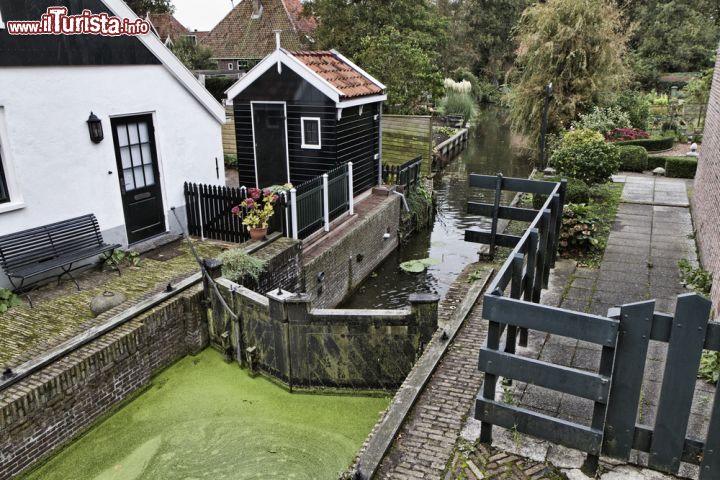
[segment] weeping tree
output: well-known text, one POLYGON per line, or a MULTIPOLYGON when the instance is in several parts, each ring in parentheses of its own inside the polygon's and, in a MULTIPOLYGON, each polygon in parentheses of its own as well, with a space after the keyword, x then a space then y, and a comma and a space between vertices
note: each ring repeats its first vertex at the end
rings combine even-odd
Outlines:
POLYGON ((623 60, 626 49, 627 34, 615 3, 609 0, 549 0, 545 3, 536 3, 525 10, 516 29, 516 36, 519 46, 516 61, 516 82, 508 95, 514 127, 534 138, 539 138, 545 97, 544 87, 552 81, 554 98, 550 105, 548 119, 549 132, 558 132, 576 118, 578 114, 587 111, 607 94, 618 90, 627 80, 627 68, 623 60))

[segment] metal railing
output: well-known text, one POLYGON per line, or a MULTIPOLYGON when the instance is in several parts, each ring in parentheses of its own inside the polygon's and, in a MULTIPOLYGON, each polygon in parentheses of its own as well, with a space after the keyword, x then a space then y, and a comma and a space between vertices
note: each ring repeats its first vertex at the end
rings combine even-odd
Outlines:
POLYGON ((403 187, 407 193, 416 188, 419 184, 421 176, 422 160, 422 156, 418 156, 408 161, 401 165, 383 165, 382 172, 382 179, 385 184, 394 184, 403 187))

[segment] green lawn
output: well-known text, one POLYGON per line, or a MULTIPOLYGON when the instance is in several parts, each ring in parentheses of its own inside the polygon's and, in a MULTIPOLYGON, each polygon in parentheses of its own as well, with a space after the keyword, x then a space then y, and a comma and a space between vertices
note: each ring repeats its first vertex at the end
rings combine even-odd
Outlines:
POLYGON ((349 466, 364 440, 389 402, 389 398, 291 394, 262 377, 251 378, 235 364, 225 364, 220 354, 209 349, 196 357, 186 357, 154 379, 153 386, 25 478, 32 479, 119 480, 142 479, 290 479, 334 479, 349 466))

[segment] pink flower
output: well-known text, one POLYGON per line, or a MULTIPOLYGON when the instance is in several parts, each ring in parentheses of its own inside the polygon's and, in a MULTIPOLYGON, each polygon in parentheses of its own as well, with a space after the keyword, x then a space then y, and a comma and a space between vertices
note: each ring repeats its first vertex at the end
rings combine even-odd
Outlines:
POLYGON ((271 203, 275 203, 279 200, 279 196, 276 194, 274 194, 271 199, 271 203))
POLYGON ((239 216, 240 214, 240 206, 236 206, 232 208, 231 213, 234 215, 239 216))
POLYGON ((257 200, 261 197, 261 193, 260 189, 256 188, 251 188, 247 190, 250 196, 253 200, 257 200))
POLYGON ((262 190, 263 196, 270 196, 272 194, 272 190, 268 188, 266 188, 262 190))
POLYGON ((249 209, 254 209, 256 205, 256 203, 254 199, 252 198, 248 198, 242 203, 249 209))

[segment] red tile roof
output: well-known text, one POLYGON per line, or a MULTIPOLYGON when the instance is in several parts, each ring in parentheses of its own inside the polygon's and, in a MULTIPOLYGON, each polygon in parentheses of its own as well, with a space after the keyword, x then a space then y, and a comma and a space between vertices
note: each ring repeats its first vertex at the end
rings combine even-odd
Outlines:
POLYGON ((215 59, 261 59, 274 51, 276 47, 274 30, 281 30, 281 46, 288 49, 298 49, 307 48, 309 41, 308 37, 316 27, 316 20, 312 17, 302 17, 302 3, 298 0, 261 0, 263 8, 260 18, 253 18, 253 0, 241 0, 201 41, 202 45, 210 49, 215 59))
POLYGON ((383 93, 383 89, 365 75, 330 51, 298 51, 290 53, 296 58, 332 85, 341 92, 343 97, 350 98, 372 95, 378 95, 383 93))
POLYGON ((187 36, 189 33, 188 29, 184 26, 171 14, 151 14, 148 15, 151 22, 155 28, 161 41, 164 42, 169 38, 174 42, 179 38, 183 36, 187 36))

